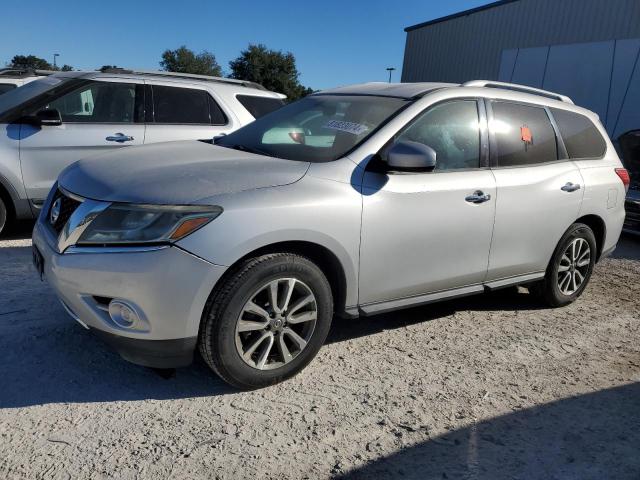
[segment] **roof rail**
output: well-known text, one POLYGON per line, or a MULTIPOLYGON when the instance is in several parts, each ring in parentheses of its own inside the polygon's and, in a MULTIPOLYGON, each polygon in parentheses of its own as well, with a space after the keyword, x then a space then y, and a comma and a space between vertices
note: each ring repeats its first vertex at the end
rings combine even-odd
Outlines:
POLYGON ((57 72, 54 71, 34 69, 30 68, 16 68, 9 67, 5 68, 0 68, 0 76, 16 78, 28 76, 43 76, 50 75, 57 72))
POLYGON ((553 92, 523 85, 503 82, 483 80, 472 80, 464 83, 460 86, 467 87, 478 87, 497 88, 531 94, 545 97, 571 104, 575 103, 567 96, 553 92))
POLYGON ((174 72, 151 70, 117 68, 103 68, 99 70, 103 73, 130 74, 137 74, 150 75, 164 77, 182 78, 200 80, 221 83, 239 85, 254 89, 267 90, 264 86, 254 82, 228 78, 203 75, 197 74, 174 72))

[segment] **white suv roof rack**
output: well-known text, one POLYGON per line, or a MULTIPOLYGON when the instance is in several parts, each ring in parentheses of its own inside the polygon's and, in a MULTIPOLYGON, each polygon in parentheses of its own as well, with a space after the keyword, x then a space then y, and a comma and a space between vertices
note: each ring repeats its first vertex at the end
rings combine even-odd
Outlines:
POLYGON ((503 82, 484 80, 474 80, 463 83, 461 86, 466 87, 480 87, 497 88, 531 94, 537 95, 561 101, 566 103, 573 104, 573 101, 567 96, 553 92, 523 85, 503 82))
POLYGON ((239 85, 254 89, 267 90, 264 86, 254 82, 242 80, 227 78, 195 74, 174 72, 151 70, 132 69, 122 68, 104 68, 99 70, 100 72, 105 73, 139 74, 144 75, 149 75, 165 77, 181 78, 194 79, 214 82, 239 85))

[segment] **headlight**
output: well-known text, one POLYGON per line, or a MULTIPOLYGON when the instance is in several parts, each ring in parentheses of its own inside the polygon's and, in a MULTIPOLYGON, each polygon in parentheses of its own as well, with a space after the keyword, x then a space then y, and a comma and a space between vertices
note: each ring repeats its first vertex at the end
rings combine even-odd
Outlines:
POLYGON ((78 244, 109 244, 132 243, 152 243, 177 241, 208 223, 222 213, 222 208, 215 206, 174 206, 113 204, 95 218, 87 227, 78 240, 78 244))

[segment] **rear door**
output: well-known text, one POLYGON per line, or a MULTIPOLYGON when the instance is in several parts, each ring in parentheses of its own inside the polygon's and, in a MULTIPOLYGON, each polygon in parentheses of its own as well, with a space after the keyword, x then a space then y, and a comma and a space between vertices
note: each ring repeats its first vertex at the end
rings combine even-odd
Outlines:
POLYGON ((132 145, 141 145, 144 141, 145 126, 143 121, 144 109, 143 97, 144 93, 143 82, 130 79, 104 79, 84 81, 70 91, 64 91, 58 95, 44 100, 35 106, 30 114, 34 114, 41 109, 56 109, 61 113, 62 125, 37 127, 26 124, 20 125, 20 157, 23 179, 28 196, 36 205, 45 199, 48 192, 62 170, 75 161, 112 149, 132 145))
POLYGON ((182 140, 210 140, 215 136, 228 133, 237 128, 237 122, 231 112, 221 106, 220 100, 213 97, 211 93, 200 85, 194 84, 188 86, 168 81, 147 82, 147 118, 146 143, 151 143, 182 140))
POLYGON ((564 146, 552 121, 550 113, 545 107, 499 100, 487 101, 491 144, 491 160, 497 188, 495 223, 491 248, 487 281, 497 280, 544 271, 560 238, 569 226, 578 218, 584 190, 581 174, 576 165, 568 159, 564 146))

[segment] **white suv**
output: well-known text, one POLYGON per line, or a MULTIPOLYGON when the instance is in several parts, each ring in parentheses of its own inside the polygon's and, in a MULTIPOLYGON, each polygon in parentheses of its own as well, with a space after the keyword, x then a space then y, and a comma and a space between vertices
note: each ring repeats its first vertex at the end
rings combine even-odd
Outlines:
POLYGON ((58 73, 40 79, 0 96, 0 128, 4 133, 0 138, 0 232, 8 219, 35 218, 58 174, 68 165, 79 159, 125 146, 180 140, 210 140, 216 136, 227 134, 251 122, 257 117, 281 107, 285 95, 268 91, 256 83, 222 78, 172 73, 108 69, 103 71, 58 73))
POLYGON ((1 95, 40 78, 56 72, 45 70, 22 69, 18 68, 4 68, 0 70, 0 95, 1 95))

